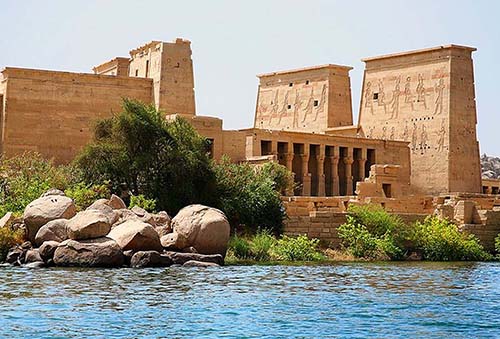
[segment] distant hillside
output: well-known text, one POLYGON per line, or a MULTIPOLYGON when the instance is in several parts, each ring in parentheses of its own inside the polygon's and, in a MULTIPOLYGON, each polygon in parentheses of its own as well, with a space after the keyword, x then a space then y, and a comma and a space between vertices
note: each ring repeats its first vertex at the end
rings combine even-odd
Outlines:
POLYGON ((494 157, 483 154, 481 157, 482 177, 486 178, 497 179, 495 178, 500 178, 500 158, 498 157, 494 157))

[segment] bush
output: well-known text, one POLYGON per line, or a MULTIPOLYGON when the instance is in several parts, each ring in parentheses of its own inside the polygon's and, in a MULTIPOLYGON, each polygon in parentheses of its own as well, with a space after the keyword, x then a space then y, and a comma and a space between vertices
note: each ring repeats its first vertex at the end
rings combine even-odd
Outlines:
POLYGON ((319 243, 319 239, 309 239, 307 236, 303 235, 296 237, 289 237, 285 235, 280 239, 278 240, 276 245, 273 249, 274 255, 281 260, 290 261, 314 261, 321 260, 325 259, 325 258, 318 249, 319 243))
POLYGON ((78 171, 71 167, 67 166, 55 166, 52 161, 44 159, 40 154, 33 152, 27 152, 20 155, 7 159, 2 158, 0 161, 0 216, 10 211, 18 215, 22 213, 27 205, 32 201, 38 198, 45 192, 51 188, 55 188, 64 190, 73 184, 78 180, 78 171))
POLYGON ((228 248, 230 253, 234 256, 239 259, 251 259, 252 257, 250 245, 250 242, 246 239, 245 238, 235 235, 233 236, 232 236, 228 244, 228 248))
POLYGON ((255 260, 260 261, 267 261, 271 259, 271 251, 276 243, 276 239, 271 235, 269 231, 263 230, 257 232, 257 234, 253 238, 250 244, 251 257, 255 260))
POLYGON ((147 199, 144 195, 140 195, 136 196, 132 195, 130 198, 130 204, 129 208, 136 206, 140 207, 149 212, 154 212, 156 207, 156 201, 153 199, 147 199))
POLYGON ((163 113, 155 109, 154 105, 147 105, 138 101, 125 99, 122 110, 117 116, 99 121, 95 128, 94 139, 75 160, 75 164, 85 170, 85 179, 87 183, 97 183, 106 180, 112 183, 111 190, 119 195, 124 186, 135 195, 143 195, 156 200, 156 207, 174 215, 180 208, 193 203, 201 203, 214 206, 216 204, 215 185, 215 178, 208 153, 208 141, 199 135, 189 123, 179 118, 169 122, 163 117, 163 113))
POLYGON ((15 231, 12 230, 8 227, 2 227, 0 230, 0 262, 4 261, 9 250, 12 247, 23 242, 24 234, 23 230, 19 229, 15 231))
POLYGON ((355 206, 351 205, 348 211, 347 222, 339 226, 338 231, 339 236, 342 242, 342 246, 354 256, 361 258, 384 260, 388 259, 399 260, 404 257, 404 244, 410 234, 409 229, 398 216, 392 215, 388 213, 379 206, 371 205, 367 205, 355 206))
POLYGON ((500 233, 495 239, 495 251, 500 254, 500 233))
POLYGON ((470 260, 474 261, 479 260, 488 260, 492 258, 484 249, 475 236, 464 232, 460 232, 457 226, 449 221, 440 219, 436 217, 428 217, 422 222, 417 222, 415 226, 415 231, 413 239, 418 248, 422 251, 424 259, 428 260, 437 261, 470 260))
POLYGON ((267 163, 262 166, 253 166, 246 163, 240 164, 231 163, 228 158, 224 157, 219 164, 214 165, 216 175, 219 200, 219 208, 225 212, 232 225, 244 224, 255 231, 259 227, 270 230, 276 234, 280 233, 283 225, 283 221, 286 216, 284 207, 281 200, 280 192, 289 188, 293 180, 292 174, 284 167, 275 163, 267 163))
POLYGON ((84 210, 97 200, 102 198, 109 199, 111 194, 110 195, 109 183, 91 185, 80 182, 69 188, 64 191, 66 195, 74 200, 78 211, 84 210))

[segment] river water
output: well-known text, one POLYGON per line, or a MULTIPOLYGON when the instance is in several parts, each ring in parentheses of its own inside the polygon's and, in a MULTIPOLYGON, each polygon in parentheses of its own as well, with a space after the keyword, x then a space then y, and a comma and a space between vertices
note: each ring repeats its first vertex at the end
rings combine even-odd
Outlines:
POLYGON ((367 338, 500 338, 500 263, 422 263, 348 263, 323 266, 257 266, 212 268, 208 269, 175 267, 158 269, 44 269, 0 268, 0 338, 367 338))

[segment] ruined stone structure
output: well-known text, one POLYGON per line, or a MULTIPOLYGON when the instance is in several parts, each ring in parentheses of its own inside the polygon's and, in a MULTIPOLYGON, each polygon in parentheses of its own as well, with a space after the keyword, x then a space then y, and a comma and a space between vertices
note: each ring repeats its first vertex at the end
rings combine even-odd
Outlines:
POLYGON ((238 130, 224 130, 220 118, 195 115, 194 82, 190 42, 182 39, 169 43, 154 41, 131 51, 128 58, 118 57, 93 68, 94 74, 86 74, 5 67, 0 80, 0 150, 7 157, 28 150, 37 151, 62 163, 67 162, 90 140, 93 121, 119 111, 122 98, 127 97, 149 102, 164 111, 167 119, 184 117, 204 136, 211 141, 211 155, 217 159, 227 154, 234 162, 262 163, 268 161, 280 162, 294 173, 297 186, 296 192, 286 192, 284 199, 289 217, 285 231, 291 234, 302 233, 335 242, 335 227, 343 218, 348 204, 375 203, 410 220, 422 218, 436 210, 445 212, 453 209, 453 220, 478 234, 488 228, 487 238, 496 231, 499 181, 482 181, 476 129, 476 113, 472 53, 474 48, 452 45, 364 59, 365 68, 358 123, 353 122, 349 67, 332 64, 259 75, 259 83, 253 128, 238 130), (470 212, 479 216, 471 219, 470 212))

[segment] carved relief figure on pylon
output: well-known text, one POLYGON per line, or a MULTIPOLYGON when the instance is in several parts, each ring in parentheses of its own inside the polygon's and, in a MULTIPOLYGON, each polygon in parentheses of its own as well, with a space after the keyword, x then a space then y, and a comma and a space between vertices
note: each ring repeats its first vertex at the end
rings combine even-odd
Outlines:
POLYGON ((279 124, 280 126, 282 118, 287 115, 288 111, 288 97, 289 95, 288 90, 285 94, 284 100, 283 100, 281 108, 279 112, 278 126, 279 124))
POLYGON ((419 102, 423 103, 425 109, 427 109, 426 100, 426 96, 425 91, 426 91, 422 74, 419 73, 418 76, 418 83, 416 88, 417 98, 417 102, 419 102))
POLYGON ((367 138, 373 138, 373 134, 374 132, 375 126, 370 126, 372 127, 369 127, 368 131, 367 138))
POLYGON ((405 96, 405 102, 406 104, 410 104, 412 112, 414 110, 413 97, 412 93, 411 92, 411 77, 407 77, 406 80, 404 92, 405 96))
POLYGON ((304 122, 309 114, 311 114, 314 106, 314 90, 315 89, 311 88, 311 92, 305 107, 304 110, 304 115, 302 120, 302 124, 304 122))
POLYGON ((443 93, 445 88, 444 79, 440 78, 438 83, 436 84, 435 85, 435 91, 437 94, 436 98, 435 103, 434 115, 439 114, 441 114, 443 109, 443 93))
POLYGON ((370 108, 370 111, 372 115, 374 114, 373 107, 373 102, 372 97, 373 99, 373 93, 371 87, 371 82, 367 82, 364 96, 365 104, 365 108, 370 108))
POLYGON ((382 130, 383 131, 381 137, 381 139, 385 140, 387 138, 386 133, 387 128, 385 125, 382 130))
POLYGON ((399 111, 400 91, 400 85, 401 77, 398 77, 396 80, 395 86, 393 91, 393 95, 390 103, 391 107, 391 119, 394 119, 398 117, 399 111))
POLYGON ((411 145, 412 151, 415 151, 417 148, 417 140, 418 136, 417 127, 416 123, 413 123, 412 138, 411 145))
POLYGON ((326 84, 323 84, 322 89, 320 100, 318 106, 314 120, 315 122, 317 119, 319 114, 324 112, 324 108, 326 104, 327 92, 326 94, 327 88, 326 84))
POLYGON ((279 89, 276 89, 274 99, 275 100, 271 101, 271 110, 269 116, 269 125, 271 124, 273 116, 274 113, 275 115, 278 111, 279 106, 278 102, 279 94, 279 89))
POLYGON ((421 153, 423 154, 427 146, 428 137, 427 132, 424 125, 422 125, 422 127, 420 135, 420 145, 421 153))
POLYGON ((401 140, 408 141, 409 133, 408 127, 408 123, 406 120, 404 130, 402 134, 401 135, 401 140))
POLYGON ((395 136, 395 127, 393 126, 391 127, 391 131, 390 135, 389 140, 394 140, 395 136))
POLYGON ((298 127, 299 112, 301 107, 300 93, 299 90, 296 90, 296 94, 294 103, 293 120, 293 127, 298 127))
POLYGON ((446 133, 445 125, 445 121, 446 120, 442 119, 441 127, 438 133, 438 142, 437 151, 440 152, 444 149, 444 145, 446 133))
POLYGON ((379 107, 382 106, 383 106, 384 112, 384 114, 387 114, 387 112, 385 100, 385 95, 384 86, 382 80, 379 79, 378 82, 378 91, 379 89, 377 101, 379 107))

